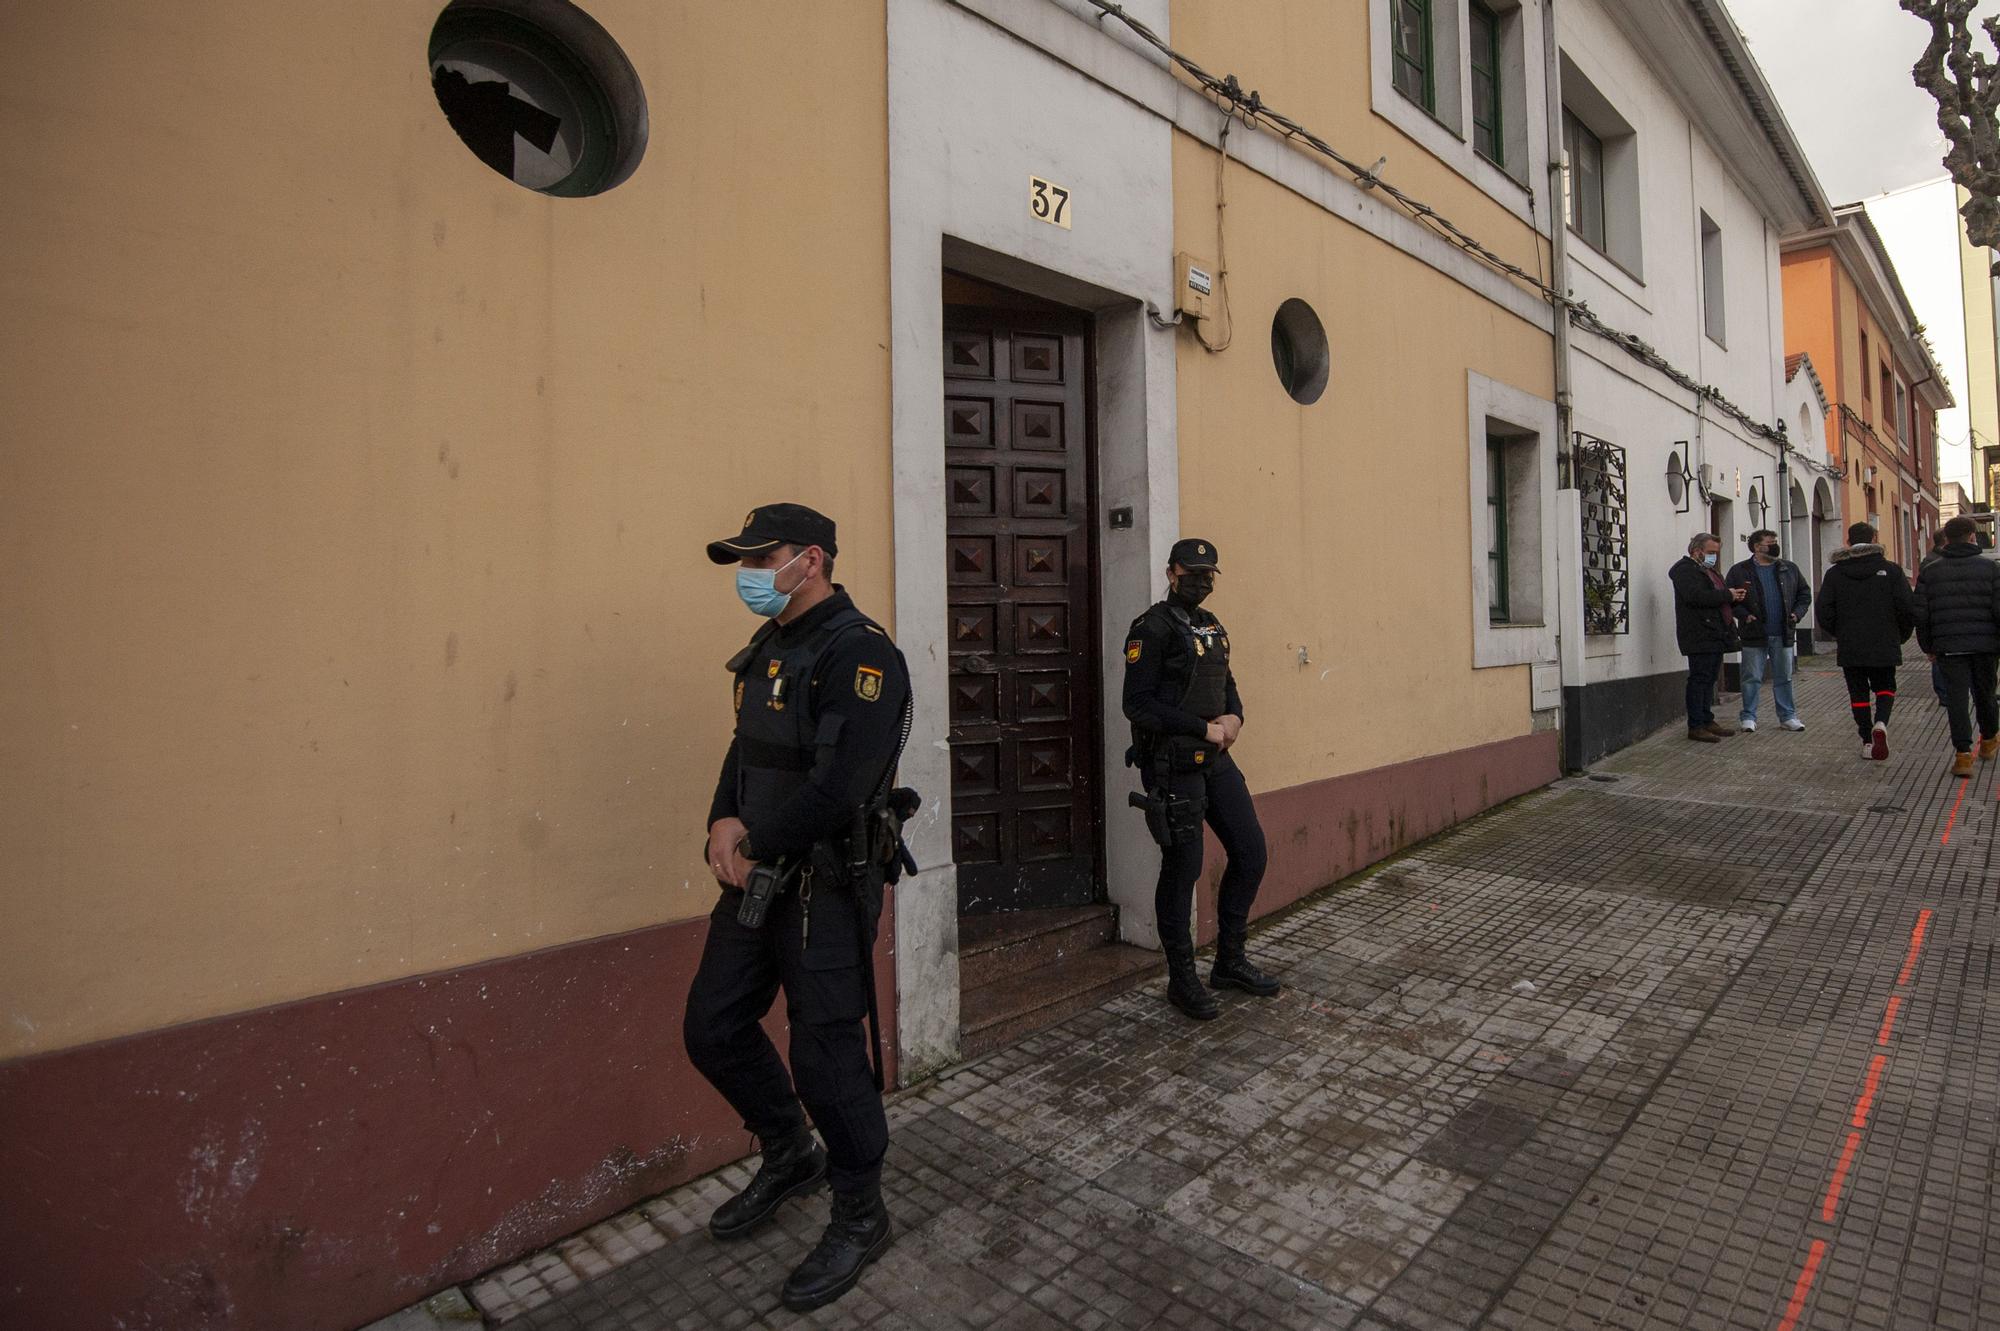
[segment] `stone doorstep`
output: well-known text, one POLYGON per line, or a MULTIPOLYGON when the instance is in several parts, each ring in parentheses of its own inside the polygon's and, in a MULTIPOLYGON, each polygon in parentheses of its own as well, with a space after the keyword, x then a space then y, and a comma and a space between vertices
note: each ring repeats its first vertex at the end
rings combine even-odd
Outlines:
POLYGON ((968 993, 1004 978, 1115 942, 1117 921, 1116 907, 1105 905, 989 914, 961 917, 959 940, 961 990, 968 993))
POLYGON ((971 1061, 1061 1022, 1164 971, 1159 953, 1125 944, 1110 944, 1012 975, 963 994, 960 1059, 971 1061))

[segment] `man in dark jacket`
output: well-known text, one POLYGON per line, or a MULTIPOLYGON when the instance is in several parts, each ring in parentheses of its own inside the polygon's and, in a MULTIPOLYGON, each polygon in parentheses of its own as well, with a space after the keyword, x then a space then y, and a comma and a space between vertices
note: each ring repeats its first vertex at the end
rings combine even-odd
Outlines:
POLYGON ((1768 661, 1781 728, 1801 732, 1806 727, 1797 714, 1793 690, 1793 667, 1798 622, 1812 604, 1810 585, 1796 565, 1781 558, 1776 532, 1761 528, 1746 540, 1753 557, 1733 566, 1724 580, 1727 587, 1745 593, 1737 616, 1742 640, 1742 688, 1740 725, 1745 732, 1756 731, 1763 671, 1768 661))
POLYGON ((1711 705, 1724 654, 1740 647, 1734 608, 1746 599, 1743 590, 1728 590, 1718 569, 1720 542, 1712 533, 1700 533, 1690 540, 1687 556, 1673 564, 1669 574, 1675 593, 1677 643, 1689 663, 1686 697, 1689 740, 1711 743, 1735 733, 1717 725, 1711 705))
MULTIPOLYGON (((1943 552, 1947 542, 1945 534, 1941 529, 1933 534, 1930 551, 1922 558, 1914 581, 1920 583, 1928 570, 1943 557, 1943 552)), ((1931 663, 1931 682, 1938 707, 1946 707, 1948 703, 1948 692, 1942 665, 1933 657, 1931 663)))
POLYGON ((1942 557, 1925 571, 1914 599, 1918 643, 1943 669, 1951 734, 1955 752, 1953 775, 1972 776, 1972 711, 1976 711, 1980 735, 1979 757, 1990 760, 2000 751, 2000 710, 1995 700, 1996 660, 2000 660, 2000 565, 1983 557, 1975 542, 1976 525, 1963 515, 1945 523, 1943 530, 1947 542, 1942 557))
POLYGON ((1838 641, 1837 659, 1846 678, 1855 723, 1862 740, 1862 757, 1878 760, 1888 757, 1887 726, 1896 696, 1896 669, 1902 661, 1901 644, 1909 639, 1916 622, 1911 589, 1902 568, 1884 558, 1874 527, 1862 521, 1848 527, 1849 546, 1834 552, 1817 601, 1817 620, 1822 630, 1838 641))

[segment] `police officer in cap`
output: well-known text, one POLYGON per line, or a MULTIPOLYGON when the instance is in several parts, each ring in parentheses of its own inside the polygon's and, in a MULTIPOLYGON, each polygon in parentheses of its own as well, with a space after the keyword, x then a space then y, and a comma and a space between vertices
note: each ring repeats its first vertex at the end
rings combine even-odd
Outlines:
POLYGON ((1191 1019, 1208 1021, 1220 1014, 1216 1000, 1201 983, 1194 965, 1191 919, 1195 885, 1203 863, 1202 824, 1213 827, 1229 860, 1218 891, 1219 936, 1208 985, 1272 998, 1280 984, 1250 963, 1245 954, 1248 916, 1266 866, 1265 841, 1247 785, 1231 753, 1243 725, 1243 707, 1229 663, 1229 638, 1219 620, 1201 605, 1213 590, 1219 567, 1214 544, 1190 537, 1173 545, 1167 570, 1169 594, 1134 621, 1128 634, 1122 708, 1134 731, 1131 758, 1141 772, 1148 827, 1163 850, 1155 902, 1158 934, 1169 966, 1168 1000, 1191 1019))
POLYGON ((767 621, 730 663, 736 723, 709 814, 708 863, 722 890, 687 1002, 683 1034, 691 1062, 723 1095, 761 1144, 761 1167, 747 1188, 717 1208, 708 1225, 716 1240, 737 1240, 765 1224, 785 1201, 832 1183, 831 1220, 819 1243, 784 1283, 782 1301, 795 1311, 809 1310, 837 1299, 888 1246, 891 1231, 878 1183, 888 1138, 879 1073, 879 1034, 873 1073, 863 1018, 873 1018, 872 954, 885 878, 879 866, 857 866, 858 821, 887 793, 907 729, 909 685, 904 659, 890 637, 830 581, 836 552, 835 523, 801 504, 771 504, 751 511, 739 535, 707 545, 712 562, 739 565, 736 590, 748 609, 767 621), (759 1023, 783 988, 790 1030, 790 1074, 759 1023), (782 881, 760 924, 745 924, 746 885, 759 897, 759 869, 765 882, 782 881))

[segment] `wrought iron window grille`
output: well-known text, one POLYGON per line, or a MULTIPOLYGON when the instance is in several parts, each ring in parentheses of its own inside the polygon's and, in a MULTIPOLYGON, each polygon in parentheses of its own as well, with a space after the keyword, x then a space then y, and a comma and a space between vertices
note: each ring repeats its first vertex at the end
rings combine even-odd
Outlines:
POLYGON ((1616 635, 1630 633, 1629 591, 1630 569, 1626 450, 1616 444, 1577 432, 1569 456, 1569 479, 1580 494, 1585 631, 1591 635, 1616 635))

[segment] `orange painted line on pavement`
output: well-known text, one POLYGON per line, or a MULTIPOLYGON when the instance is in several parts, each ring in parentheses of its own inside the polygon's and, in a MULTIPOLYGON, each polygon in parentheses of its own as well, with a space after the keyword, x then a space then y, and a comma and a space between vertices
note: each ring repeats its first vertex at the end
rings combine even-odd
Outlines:
POLYGON ((1826 1241, 1815 1239, 1796 1282, 1783 1319, 1779 1324, 1778 1331, 1794 1331, 1804 1307, 1810 1289, 1826 1250, 1826 1241))
POLYGON ((1916 924, 1913 929, 1910 947, 1906 961, 1897 982, 1899 986, 1907 985, 1917 961, 1933 911, 1927 908, 1921 911, 1916 924))
POLYGON ((1834 1219, 1840 1194, 1862 1136, 1858 1129, 1850 1132, 1825 1196, 1821 1211, 1821 1219, 1829 1223, 1834 1219))
POLYGON ((1882 1024, 1878 1034, 1878 1046, 1887 1046, 1901 1004, 1901 995, 1892 995, 1889 999, 1882 1024))
POLYGON ((1966 783, 1960 782, 1958 793, 1953 805, 1941 838, 1941 844, 1948 846, 1950 841, 1951 832, 1953 827, 1965 794, 1966 783))
POLYGON ((1857 1103, 1850 1126, 1858 1129, 1864 1127, 1874 1099, 1878 1090, 1881 1074, 1886 1061, 1886 1054, 1877 1053, 1873 1058, 1867 1075, 1864 1091, 1857 1103))

